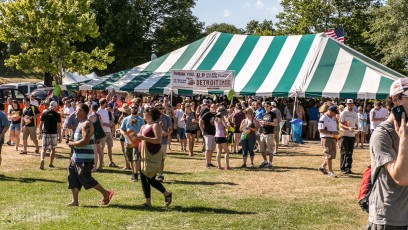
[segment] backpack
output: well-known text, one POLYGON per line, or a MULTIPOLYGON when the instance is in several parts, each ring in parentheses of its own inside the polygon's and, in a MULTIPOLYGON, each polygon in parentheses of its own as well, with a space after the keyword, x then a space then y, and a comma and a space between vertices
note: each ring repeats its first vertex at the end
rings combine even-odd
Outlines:
MULTIPOLYGON (((378 177, 380 171, 383 166, 378 167, 377 171, 376 171, 373 179, 372 181, 371 174, 371 164, 367 166, 367 167, 363 173, 362 178, 361 184, 360 185, 360 189, 358 197, 358 203, 363 210, 367 212, 369 212, 369 197, 371 193, 373 187, 378 177)), ((387 131, 391 138, 391 134, 388 130, 381 126, 378 126, 383 129, 387 131)), ((394 146, 394 142, 392 142, 392 146, 394 146)))
POLYGON ((360 185, 360 189, 358 197, 358 203, 363 210, 367 212, 369 211, 369 197, 371 193, 373 187, 378 177, 381 167, 378 168, 376 172, 372 181, 371 176, 371 165, 368 165, 364 172, 363 171, 362 180, 360 185))
POLYGON ((97 120, 94 125, 94 138, 96 139, 100 139, 106 137, 106 135, 100 123, 100 119, 99 114, 96 114, 97 120))

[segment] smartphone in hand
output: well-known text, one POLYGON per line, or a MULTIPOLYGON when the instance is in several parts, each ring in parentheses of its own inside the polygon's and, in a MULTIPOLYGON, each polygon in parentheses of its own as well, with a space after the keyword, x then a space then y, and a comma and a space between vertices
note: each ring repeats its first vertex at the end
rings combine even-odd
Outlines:
POLYGON ((401 105, 397 106, 392 108, 392 112, 399 126, 401 126, 402 113, 404 112, 405 114, 405 121, 408 122, 408 117, 406 112, 405 111, 403 106, 401 105))

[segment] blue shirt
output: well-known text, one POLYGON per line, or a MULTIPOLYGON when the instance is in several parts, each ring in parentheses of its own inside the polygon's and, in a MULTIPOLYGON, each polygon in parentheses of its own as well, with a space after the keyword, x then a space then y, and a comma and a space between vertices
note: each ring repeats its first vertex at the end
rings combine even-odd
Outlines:
POLYGON ((0 134, 3 131, 4 127, 9 126, 9 122, 7 118, 7 117, 3 111, 0 111, 0 123, 1 121, 0 130, 0 134))
POLYGON ((266 112, 264 108, 262 107, 258 109, 255 111, 255 116, 256 120, 261 120, 263 116, 266 112))
POLYGON ((67 119, 66 119, 64 123, 68 125, 72 125, 73 129, 72 127, 72 130, 75 130, 78 125, 79 121, 76 117, 76 115, 77 114, 73 113, 72 114, 71 113, 67 119))
MULTIPOLYGON (((137 116, 129 115, 123 119, 121 125, 121 129, 126 132, 130 130, 134 130, 136 132, 134 133, 139 133, 141 128, 145 123, 143 119, 139 116, 137 116), (135 119, 135 123, 134 121, 133 124, 130 124, 130 123, 132 119, 135 119)), ((125 142, 128 143, 129 143, 128 137, 127 139, 125 134, 125 142)))
POLYGON ((310 107, 308 110, 309 121, 310 120, 315 120, 315 121, 319 120, 319 111, 317 107, 313 106, 314 107, 310 107))

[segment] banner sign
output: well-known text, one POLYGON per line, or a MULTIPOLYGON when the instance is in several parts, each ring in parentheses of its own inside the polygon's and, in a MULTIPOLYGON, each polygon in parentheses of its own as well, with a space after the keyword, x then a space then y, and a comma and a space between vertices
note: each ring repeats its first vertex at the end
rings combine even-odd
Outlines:
POLYGON ((196 91, 201 91, 218 90, 223 91, 232 89, 233 79, 233 71, 211 71, 189 70, 172 70, 171 74, 172 88, 175 89, 191 90, 196 91))

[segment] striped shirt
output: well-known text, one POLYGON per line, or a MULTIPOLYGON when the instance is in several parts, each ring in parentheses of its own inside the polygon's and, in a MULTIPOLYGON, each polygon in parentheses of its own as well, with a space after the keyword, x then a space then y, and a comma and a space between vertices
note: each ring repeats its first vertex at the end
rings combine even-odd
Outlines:
MULTIPOLYGON (((91 138, 88 144, 84 146, 74 146, 72 158, 76 163, 93 162, 94 160, 94 146, 93 148, 94 140, 94 135, 92 134, 91 138)), ((80 123, 79 123, 75 131, 74 136, 74 141, 78 141, 82 139, 82 125, 86 122, 82 122, 80 123)))

